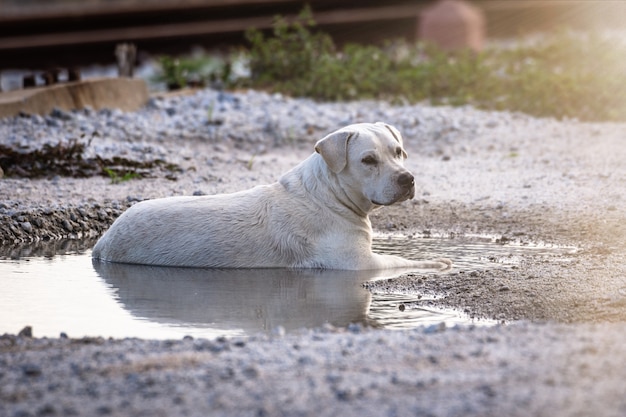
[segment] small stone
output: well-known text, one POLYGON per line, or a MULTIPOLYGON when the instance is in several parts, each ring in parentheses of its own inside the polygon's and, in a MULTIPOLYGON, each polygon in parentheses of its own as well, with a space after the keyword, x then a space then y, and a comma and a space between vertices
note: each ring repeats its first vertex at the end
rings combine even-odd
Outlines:
POLYGON ((242 370, 242 373, 246 378, 251 379, 256 379, 259 374, 259 370, 254 366, 252 365, 247 367, 242 370))
POLYGON ((51 117, 46 117, 46 124, 50 127, 61 127, 61 124, 58 119, 51 117))
POLYGON ((45 416, 47 415, 52 416, 57 415, 57 411, 53 405, 49 403, 47 403, 37 410, 37 416, 45 416))
POLYGON ((354 323, 350 323, 347 328, 348 331, 352 333, 357 334, 362 332, 362 327, 360 324, 354 323))
POLYGON ((18 333, 18 337, 23 337, 32 338, 33 334, 32 333, 32 327, 30 326, 26 326, 18 333))
POLYGON ((34 377, 39 376, 42 374, 42 370, 40 366, 35 364, 29 363, 30 364, 25 364, 22 366, 22 370, 25 376, 34 377))
POLYGON ((58 108, 54 108, 50 114, 50 117, 55 118, 62 120, 71 120, 73 116, 69 113, 65 111, 58 108))
POLYGON ((444 331, 446 330, 446 326, 445 322, 441 322, 441 323, 428 326, 424 329, 424 333, 427 334, 439 333, 444 331))
POLYGON ((71 232, 73 231, 73 227, 71 223, 66 219, 65 218, 62 222, 63 227, 66 231, 71 232))
POLYGON ((108 217, 108 216, 105 210, 102 209, 97 212, 97 213, 99 220, 103 221, 107 219, 108 217))
POLYGON ((32 231, 32 226, 30 222, 27 221, 25 222, 20 223, 21 228, 26 232, 29 233, 32 231))
POLYGON ((113 411, 112 408, 106 405, 101 405, 103 406, 99 406, 96 410, 98 414, 103 415, 108 415, 112 414, 113 411))
POLYGON ((315 365, 317 362, 314 357, 306 355, 305 356, 301 356, 298 360, 298 364, 303 366, 310 365, 315 365))
POLYGON ((219 378, 222 380, 229 380, 233 378, 235 374, 234 370, 230 367, 226 367, 221 371, 219 373, 219 378))
POLYGON ((277 326, 272 330, 272 334, 273 336, 281 338, 285 336, 286 332, 284 327, 282 326, 277 326))

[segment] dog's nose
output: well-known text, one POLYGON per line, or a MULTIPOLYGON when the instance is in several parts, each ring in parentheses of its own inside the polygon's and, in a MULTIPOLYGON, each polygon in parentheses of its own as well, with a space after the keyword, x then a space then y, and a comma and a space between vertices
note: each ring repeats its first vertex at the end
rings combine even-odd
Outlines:
POLYGON ((408 172, 403 172, 403 173, 399 175, 397 181, 398 185, 404 188, 412 187, 414 184, 414 178, 412 174, 408 172))

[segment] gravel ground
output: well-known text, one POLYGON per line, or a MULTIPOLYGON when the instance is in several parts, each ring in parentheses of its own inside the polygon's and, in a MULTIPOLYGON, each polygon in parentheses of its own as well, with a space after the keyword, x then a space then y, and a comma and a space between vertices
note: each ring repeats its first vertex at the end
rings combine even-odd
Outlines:
POLYGON ((196 416, 219 415, 254 416, 527 416, 623 416, 626 411, 624 391, 626 345, 623 341, 626 326, 622 323, 596 325, 518 324, 493 328, 429 329, 400 332, 354 330, 345 332, 317 330, 302 335, 244 340, 200 340, 154 341, 86 339, 36 340, 6 336, 0 338, 2 373, 0 414, 8 416, 43 415, 133 415, 160 416, 183 415, 196 416))
POLYGON ((6 177, 0 181, 0 237, 3 254, 19 252, 22 242, 100 235, 127 206, 144 199, 173 195, 209 194, 232 191, 272 181, 311 152, 315 140, 348 123, 382 120, 402 130, 418 190, 414 200, 380 210, 372 218, 375 229, 421 235, 460 236, 469 241, 489 235, 516 244, 543 242, 577 247, 576 252, 566 255, 525 256, 517 268, 428 276, 413 274, 367 284, 370 292, 435 293, 442 297, 428 303, 461 309, 472 316, 498 319, 508 324, 486 328, 428 328, 409 331, 385 331, 360 328, 311 330, 303 333, 238 340, 196 340, 166 341, 79 339, 42 339, 6 335, 0 338, 0 415, 204 415, 211 413, 242 415, 425 415, 444 416, 527 415, 579 415, 620 416, 626 414, 625 376, 626 304, 626 125, 562 122, 503 112, 486 112, 467 107, 391 106, 382 102, 319 103, 256 92, 223 93, 206 90, 195 94, 153 98, 146 108, 136 113, 88 110, 0 120, 0 137, 6 152, 21 153, 28 164, 37 164, 37 152, 73 140, 83 145, 80 161, 126 169, 138 166, 145 178, 113 183, 109 177, 68 178, 61 169, 84 169, 78 161, 38 163, 48 174, 41 178, 20 178, 30 167, 0 158, 6 177))

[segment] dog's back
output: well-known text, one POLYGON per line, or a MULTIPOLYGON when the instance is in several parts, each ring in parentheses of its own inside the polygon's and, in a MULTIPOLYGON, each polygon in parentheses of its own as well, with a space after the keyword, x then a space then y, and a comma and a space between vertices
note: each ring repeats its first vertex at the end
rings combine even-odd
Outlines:
POLYGON ((167 266, 244 268, 249 267, 282 267, 294 265, 298 259, 306 259, 310 254, 308 239, 289 223, 295 222, 295 217, 283 212, 280 202, 285 199, 280 195, 286 192, 278 183, 258 187, 238 193, 197 197, 175 197, 145 201, 137 204, 121 215, 95 246, 92 253, 92 258, 113 262, 167 266))

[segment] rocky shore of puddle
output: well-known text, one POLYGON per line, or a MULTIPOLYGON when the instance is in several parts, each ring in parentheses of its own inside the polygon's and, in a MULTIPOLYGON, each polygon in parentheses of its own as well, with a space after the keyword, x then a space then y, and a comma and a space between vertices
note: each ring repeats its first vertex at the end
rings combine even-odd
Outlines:
POLYGON ((62 238, 91 243, 129 206, 145 199, 177 195, 201 195, 235 191, 273 181, 312 152, 314 143, 326 134, 349 123, 385 121, 402 131, 409 158, 406 163, 417 179, 415 199, 380 210, 371 217, 376 232, 467 241, 490 239, 504 245, 544 245, 569 248, 561 253, 526 255, 513 267, 429 275, 414 273, 366 284, 375 293, 438 294, 429 305, 456 309, 476 319, 496 319, 497 326, 435 326, 399 331, 372 329, 356 325, 344 329, 328 327, 240 339, 114 340, 102 335, 43 338, 15 329, 0 337, 0 415, 313 415, 535 416, 576 415, 621 416, 625 414, 626 298, 626 124, 565 121, 535 118, 517 113, 422 105, 393 105, 376 101, 322 103, 252 91, 234 93, 203 90, 180 95, 152 98, 145 108, 131 113, 109 110, 54 111, 46 116, 23 115, 0 120, 0 163, 5 175, 0 181, 0 256, 15 259, 54 252, 62 238))

